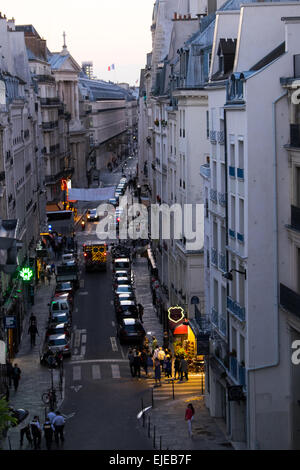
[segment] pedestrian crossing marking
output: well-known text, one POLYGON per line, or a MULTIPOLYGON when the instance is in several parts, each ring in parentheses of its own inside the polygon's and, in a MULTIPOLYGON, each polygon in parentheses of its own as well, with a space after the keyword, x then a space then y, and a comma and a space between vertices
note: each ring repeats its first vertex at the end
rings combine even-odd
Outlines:
POLYGON ((100 367, 101 366, 93 364, 95 365, 92 365, 92 375, 93 379, 97 380, 100 379, 101 379, 101 372, 100 367))
POLYGON ((115 353, 116 352, 118 351, 118 347, 116 342, 116 338, 114 337, 110 337, 111 345, 112 345, 112 349, 115 353))
POLYGON ((115 364, 112 364, 111 367, 112 373, 112 377, 116 379, 119 379, 120 377, 120 370, 119 365, 115 364))
POLYGON ((74 381, 78 381, 81 380, 81 366, 74 366, 73 369, 73 379, 74 381))

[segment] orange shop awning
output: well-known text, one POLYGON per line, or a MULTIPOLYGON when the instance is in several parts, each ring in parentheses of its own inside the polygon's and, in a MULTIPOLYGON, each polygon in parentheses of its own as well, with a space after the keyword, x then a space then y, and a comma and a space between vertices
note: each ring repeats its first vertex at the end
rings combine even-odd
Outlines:
POLYGON ((188 333, 188 327, 189 326, 182 324, 178 326, 177 326, 173 332, 173 335, 187 335, 188 333))

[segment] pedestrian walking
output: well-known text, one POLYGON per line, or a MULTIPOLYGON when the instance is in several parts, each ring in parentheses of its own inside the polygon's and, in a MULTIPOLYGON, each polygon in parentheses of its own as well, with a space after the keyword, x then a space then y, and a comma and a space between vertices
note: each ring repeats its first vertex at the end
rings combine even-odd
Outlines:
POLYGON ((17 363, 15 363, 13 368, 12 377, 14 385, 15 392, 16 391, 17 391, 19 384, 19 383, 21 376, 21 370, 18 366, 17 363))
POLYGON ((179 380, 180 376, 181 362, 179 357, 178 356, 178 355, 175 356, 174 367, 174 375, 175 381, 177 377, 179 380), (178 378, 177 376, 178 373, 178 378))
POLYGON ((42 434, 41 427, 39 422, 39 418, 38 416, 34 416, 34 417, 30 424, 31 432, 32 433, 34 449, 36 450, 40 450, 41 446, 41 438, 42 434))
POLYGON ((142 324, 143 322, 144 307, 142 306, 143 305, 139 303, 138 306, 138 310, 139 318, 141 322, 142 324))
POLYGON ((45 274, 44 270, 41 270, 40 275, 41 283, 44 284, 45 280, 45 274))
POLYGON ((33 324, 29 326, 28 330, 28 334, 30 334, 31 347, 35 346, 36 338, 36 334, 38 334, 39 335, 37 327, 35 324, 33 324))
POLYGON ((134 369, 134 376, 138 376, 140 379, 140 375, 141 359, 140 354, 137 350, 134 355, 133 363, 134 369))
POLYGON ((153 352, 153 360, 157 359, 158 357, 159 349, 158 345, 153 352))
POLYGON ((12 384, 13 374, 13 367, 10 361, 6 361, 6 373, 8 380, 8 385, 10 388, 12 384))
POLYGON ((25 435, 28 442, 31 448, 33 444, 33 441, 31 433, 31 428, 29 422, 27 425, 20 429, 20 447, 24 446, 23 445, 24 439, 24 435, 25 435))
POLYGON ((32 312, 29 319, 29 323, 30 327, 32 325, 37 325, 37 319, 33 312, 32 312))
POLYGON ((187 421, 188 427, 188 432, 190 437, 192 438, 193 434, 192 433, 192 422, 194 417, 195 411, 193 406, 190 402, 188 405, 186 409, 185 416, 185 420, 187 421))
POLYGON ((165 363, 165 374, 167 378, 173 377, 172 376, 172 364, 170 356, 168 356, 170 355, 166 356, 165 363))
POLYGON ((154 361, 154 365, 155 379, 155 383, 156 387, 158 384, 160 387, 161 383, 161 369, 160 362, 158 358, 157 357, 154 361))
POLYGON ((62 444, 64 441, 64 432, 65 420, 64 418, 59 411, 56 411, 56 417, 54 418, 52 423, 54 427, 54 431, 55 439, 56 444, 59 445, 59 437, 60 439, 62 444))
POLYGON ((134 355, 132 349, 129 349, 128 354, 128 356, 130 371, 133 378, 135 376, 134 365, 134 355))
POLYGON ((52 274, 50 268, 48 271, 47 269, 46 275, 48 282, 49 286, 51 284, 51 280, 52 274))
POLYGON ((158 345, 158 342, 155 336, 153 336, 152 339, 152 345, 151 343, 152 352, 154 352, 158 345))
POLYGON ((53 262, 51 265, 51 273, 54 274, 55 274, 55 265, 53 262))
POLYGON ((169 336, 167 331, 164 331, 163 340, 163 348, 166 349, 169 347, 169 336))
POLYGON ((181 376, 180 381, 184 380, 183 379, 183 375, 185 375, 186 380, 188 381, 188 363, 183 355, 180 362, 181 370, 181 376))
POLYGON ((143 349, 141 353, 141 366, 144 370, 147 377, 148 375, 148 356, 145 350, 143 349))
POLYGON ((44 434, 44 436, 46 443, 47 450, 51 451, 52 441, 53 441, 54 427, 49 418, 48 417, 43 426, 44 434))
POLYGON ((164 361, 165 357, 165 353, 162 347, 159 347, 159 350, 157 356, 160 362, 162 370, 163 370, 164 361))

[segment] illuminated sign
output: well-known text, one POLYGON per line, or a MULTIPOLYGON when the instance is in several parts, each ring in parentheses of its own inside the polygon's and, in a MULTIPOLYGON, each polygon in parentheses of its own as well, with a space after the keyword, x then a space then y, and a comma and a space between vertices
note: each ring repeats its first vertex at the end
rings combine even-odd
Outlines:
POLYGON ((183 319, 184 321, 185 316, 183 308, 179 306, 174 306, 176 307, 170 307, 168 310, 168 317, 170 321, 177 324, 177 323, 182 322, 183 319))
POLYGON ((29 267, 23 267, 20 272, 20 276, 23 280, 24 281, 30 281, 32 279, 33 275, 34 274, 32 269, 29 267))

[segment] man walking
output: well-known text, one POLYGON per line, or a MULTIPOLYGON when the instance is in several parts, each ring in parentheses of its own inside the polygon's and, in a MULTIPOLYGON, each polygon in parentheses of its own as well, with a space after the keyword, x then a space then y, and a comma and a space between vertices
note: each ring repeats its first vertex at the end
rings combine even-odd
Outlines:
POLYGON ((40 450, 41 446, 41 427, 40 425, 38 416, 34 416, 34 417, 30 424, 34 447, 35 450, 40 450))
POLYGON ((133 378, 135 374, 134 369, 134 355, 132 349, 129 349, 128 354, 128 359, 129 361, 130 371, 133 378))
POLYGON ((163 349, 161 348, 163 347, 159 347, 159 350, 157 356, 160 362, 161 368, 163 372, 163 366, 165 358, 165 353, 163 349))
POLYGON ((36 334, 38 334, 38 332, 37 328, 35 324, 31 324, 28 329, 28 334, 30 334, 31 347, 35 346, 36 338, 36 334))
POLYGON ((141 322, 142 323, 143 323, 143 319, 144 307, 143 308, 142 304, 139 303, 138 306, 138 310, 139 318, 141 322))
POLYGON ((15 391, 17 391, 19 383, 21 376, 21 371, 17 364, 14 364, 14 367, 12 373, 12 380, 13 378, 14 387, 15 391))
POLYGON ((10 388, 12 384, 13 372, 13 367, 10 361, 7 361, 6 364, 6 372, 8 380, 8 385, 10 388))
POLYGON ((65 420, 59 411, 56 411, 56 417, 54 418, 52 423, 54 427, 55 441, 58 446, 59 444, 59 438, 61 439, 61 443, 65 442, 64 441, 64 430, 65 420))
POLYGON ((183 375, 185 375, 186 380, 188 381, 188 364, 184 356, 182 356, 181 361, 181 376, 180 381, 184 380, 183 379, 183 375))
POLYGON ((51 450, 54 429, 50 419, 49 420, 49 416, 43 425, 44 435, 46 443, 47 450, 51 450))
POLYGON ((138 376, 140 379, 140 375, 141 359, 140 354, 137 350, 134 355, 133 363, 134 369, 134 376, 138 376))

